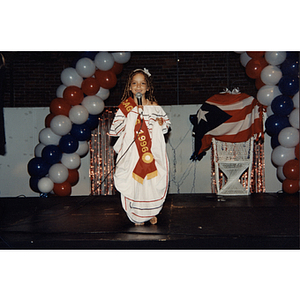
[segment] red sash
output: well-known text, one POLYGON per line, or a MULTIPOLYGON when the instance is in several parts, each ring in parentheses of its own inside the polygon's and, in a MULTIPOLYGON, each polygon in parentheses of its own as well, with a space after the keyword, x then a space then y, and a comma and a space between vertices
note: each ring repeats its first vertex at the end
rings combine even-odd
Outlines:
MULTIPOLYGON (((139 159, 134 169, 132 174, 133 178, 142 184, 145 177, 148 179, 154 178, 157 174, 157 170, 155 165, 155 161, 151 152, 151 144, 152 144, 148 130, 144 120, 141 127, 141 119, 139 114, 135 125, 135 132, 138 136, 135 141, 136 146, 139 154, 139 159)), ((121 103, 119 107, 125 116, 127 117, 128 113, 136 106, 137 106, 134 101, 130 96, 129 98, 121 103)))

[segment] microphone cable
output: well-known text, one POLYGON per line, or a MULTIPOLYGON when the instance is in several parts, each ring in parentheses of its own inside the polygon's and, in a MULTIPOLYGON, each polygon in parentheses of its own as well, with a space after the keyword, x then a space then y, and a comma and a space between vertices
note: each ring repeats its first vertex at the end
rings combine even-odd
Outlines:
MULTIPOLYGON (((140 127, 133 140, 129 145, 125 152, 122 155, 116 162, 114 166, 110 171, 105 177, 105 178, 101 180, 101 182, 97 185, 95 189, 97 190, 107 179, 110 174, 114 171, 118 164, 121 160, 127 153, 132 146, 136 141, 141 130, 144 119, 142 117, 141 119, 141 123, 140 127)), ((91 192, 88 196, 93 196, 91 192)), ((141 114, 142 116, 142 113, 141 114)))

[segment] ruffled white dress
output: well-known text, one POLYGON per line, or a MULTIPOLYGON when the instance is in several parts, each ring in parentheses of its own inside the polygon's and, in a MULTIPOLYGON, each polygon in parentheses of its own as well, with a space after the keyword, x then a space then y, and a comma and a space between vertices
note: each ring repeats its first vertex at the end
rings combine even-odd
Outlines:
POLYGON ((161 210, 167 194, 169 179, 169 163, 166 150, 166 145, 164 136, 168 131, 171 124, 164 110, 159 105, 147 105, 143 107, 143 119, 148 129, 150 137, 152 143, 151 148, 158 174, 157 176, 150 179, 145 178, 142 184, 133 178, 132 173, 139 159, 138 151, 135 142, 135 134, 134 129, 138 115, 137 106, 130 111, 126 117, 120 109, 117 111, 109 132, 109 136, 119 137, 113 148, 118 155, 116 161, 116 170, 114 176, 114 183, 116 188, 121 194, 121 198, 122 206, 130 220, 135 223, 141 223, 149 220, 158 214, 161 210), (159 125, 157 118, 163 118, 163 126, 159 125))

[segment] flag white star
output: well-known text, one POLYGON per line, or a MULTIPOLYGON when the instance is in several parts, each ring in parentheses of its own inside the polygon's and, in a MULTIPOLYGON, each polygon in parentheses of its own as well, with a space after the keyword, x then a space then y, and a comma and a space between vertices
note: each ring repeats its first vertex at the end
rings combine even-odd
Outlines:
POLYGON ((206 123, 207 121, 207 120, 205 116, 208 112, 209 114, 209 111, 204 111, 200 108, 197 114, 197 117, 198 123, 201 121, 202 118, 206 123))

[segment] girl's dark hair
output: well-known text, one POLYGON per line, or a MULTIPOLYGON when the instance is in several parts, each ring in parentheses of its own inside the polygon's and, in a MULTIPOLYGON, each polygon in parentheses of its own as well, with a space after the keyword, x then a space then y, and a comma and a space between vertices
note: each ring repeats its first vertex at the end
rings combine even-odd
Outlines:
POLYGON ((151 76, 148 76, 143 70, 139 69, 133 71, 129 74, 127 82, 122 96, 121 101, 122 102, 130 97, 134 98, 133 97, 133 95, 131 91, 130 92, 130 87, 132 80, 132 79, 135 75, 139 73, 143 75, 147 83, 147 85, 149 89, 150 90, 146 92, 145 96, 151 103, 156 102, 157 104, 157 101, 154 95, 153 96, 154 87, 152 81, 151 76))

